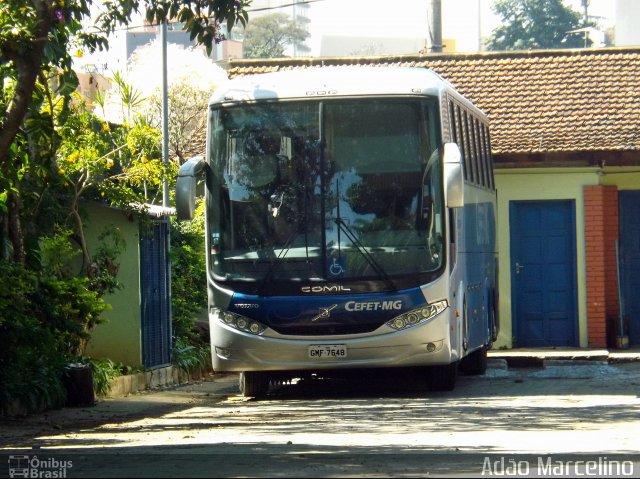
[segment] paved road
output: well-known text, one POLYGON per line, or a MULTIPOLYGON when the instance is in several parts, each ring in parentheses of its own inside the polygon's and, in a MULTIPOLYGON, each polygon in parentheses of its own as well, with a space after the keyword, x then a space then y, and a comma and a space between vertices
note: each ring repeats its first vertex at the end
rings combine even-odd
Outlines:
POLYGON ((640 476, 640 363, 614 364, 566 361, 553 363, 542 369, 490 369, 485 377, 461 377, 455 392, 431 392, 423 386, 424 380, 408 372, 391 372, 344 381, 324 380, 281 386, 273 390, 269 398, 261 401, 245 400, 237 395, 236 375, 216 376, 205 382, 123 398, 101 401, 96 407, 56 411, 43 415, 0 423, 0 477, 9 475, 10 458, 14 466, 24 456, 40 471, 50 472, 56 467, 68 477, 323 477, 365 476, 378 477, 469 476, 489 475, 514 462, 547 475, 556 461, 588 460, 602 472, 631 471, 634 477, 640 476))

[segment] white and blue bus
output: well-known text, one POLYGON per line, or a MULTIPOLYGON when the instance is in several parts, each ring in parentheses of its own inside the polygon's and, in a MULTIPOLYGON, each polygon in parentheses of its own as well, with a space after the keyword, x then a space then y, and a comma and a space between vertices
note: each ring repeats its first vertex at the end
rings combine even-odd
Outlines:
POLYGON ((240 391, 247 396, 265 396, 271 381, 364 368, 415 367, 435 389, 452 390, 459 369, 476 375, 485 372, 487 352, 498 333, 497 296, 496 200, 487 117, 433 71, 420 68, 370 67, 323 67, 238 77, 215 90, 208 114, 207 156, 190 159, 179 170, 176 195, 178 219, 193 218, 197 182, 204 179, 206 210, 206 244, 211 344, 214 370, 240 372, 240 391))

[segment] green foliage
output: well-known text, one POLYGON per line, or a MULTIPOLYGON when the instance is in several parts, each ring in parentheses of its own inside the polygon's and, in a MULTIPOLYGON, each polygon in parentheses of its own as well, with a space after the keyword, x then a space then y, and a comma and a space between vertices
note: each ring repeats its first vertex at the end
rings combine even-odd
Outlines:
POLYGON ((40 259, 42 270, 44 275, 49 277, 66 278, 71 277, 70 266, 74 258, 79 254, 78 249, 73 246, 70 239, 72 232, 71 230, 64 230, 56 226, 54 236, 42 236, 40 239, 40 259))
POLYGON ((274 13, 254 18, 248 25, 245 30, 243 46, 243 54, 245 58, 274 58, 283 57, 285 48, 289 45, 295 43, 301 43, 309 36, 308 32, 297 25, 288 15, 281 13, 274 13))
POLYGON ((195 322, 198 315, 207 305, 206 264, 204 250, 204 201, 199 198, 194 220, 187 222, 178 222, 175 218, 171 219, 171 274, 173 334, 178 337, 193 338, 195 322))
POLYGON ((487 46, 488 50, 517 50, 567 48, 578 48, 584 46, 584 41, 581 36, 568 34, 568 32, 584 26, 581 15, 570 8, 564 6, 561 0, 497 0, 492 8, 502 18, 502 24, 494 30, 487 46))
POLYGON ((88 364, 92 371, 93 388, 96 395, 101 396, 105 396, 110 390, 112 380, 122 375, 126 368, 120 363, 116 363, 109 359, 103 359, 83 358, 83 363, 88 364))
MULTIPOLYGON (((3 0, 0 4, 0 77, 3 87, 0 97, 0 211, 4 227, 2 234, 11 240, 14 263, 6 263, 4 244, 0 246, 0 409, 7 410, 15 399, 21 400, 32 409, 54 407, 65 401, 61 378, 65 364, 82 353, 90 333, 108 306, 101 296, 117 287, 117 256, 124 246, 114 234, 105 234, 102 245, 92 259, 84 235, 84 219, 78 206, 81 199, 97 199, 125 207, 158 194, 162 179, 172 172, 160 162, 158 131, 140 122, 116 127, 100 120, 83 107, 84 103, 73 96, 79 80, 71 69, 73 54, 80 49, 91 51, 108 46, 104 34, 129 21, 133 13, 146 6, 147 18, 155 24, 171 17, 184 22, 188 31, 211 51, 213 44, 220 39, 218 22, 225 22, 229 28, 238 23, 246 25, 248 0, 113 0, 104 3, 97 34, 86 33, 81 27, 97 0, 3 0), (79 245, 82 256, 82 277, 74 277, 69 267, 77 253, 72 240, 79 245)), ((121 81, 123 106, 129 114, 140 102, 140 94, 121 81)), ((204 268, 198 263, 198 276, 204 280, 204 268)), ((198 256, 205 260, 200 247, 198 256)))
POLYGON ((38 293, 38 298, 43 312, 43 323, 56 334, 64 348, 71 356, 82 356, 91 332, 102 320, 101 313, 111 308, 97 293, 89 288, 89 279, 75 277, 66 280, 48 279, 42 279, 38 293))
POLYGON ((211 365, 211 351, 209 345, 199 345, 191 343, 187 338, 175 338, 172 354, 172 364, 186 372, 190 373, 198 369, 208 369, 211 365))
MULTIPOLYGON (((70 95, 77 85, 77 79, 71 68, 73 54, 84 48, 90 52, 108 47, 106 34, 114 31, 116 27, 129 22, 134 12, 145 9, 149 22, 160 23, 169 18, 177 18, 184 23, 187 31, 211 52, 213 44, 223 38, 219 33, 219 22, 225 21, 229 30, 237 23, 246 25, 248 0, 113 0, 106 2, 90 0, 4 0, 0 4, 0 76, 4 89, 0 97, 0 209, 12 219, 7 222, 15 261, 25 263, 23 228, 21 224, 23 209, 30 210, 29 205, 22 204, 23 195, 38 205, 42 191, 48 187, 56 176, 56 154, 61 140, 58 127, 66 122, 64 118, 70 107, 70 95), (103 10, 97 22, 97 33, 89 33, 83 29, 82 22, 90 15, 91 7, 99 2, 103 10)), ((64 155, 70 160, 78 160, 83 168, 69 162, 71 176, 75 175, 76 194, 80 194, 88 182, 94 184, 91 162, 105 169, 114 158, 98 155, 88 142, 83 147, 85 155, 76 156, 64 155)), ((134 90, 125 88, 123 105, 131 109, 140 99, 134 90)), ((107 184, 105 193, 118 194, 121 199, 132 192, 119 184, 107 184)), ((86 245, 82 244, 84 259, 87 264, 86 245)), ((145 171, 149 171, 148 165, 142 165, 145 171)))
POLYGON ((93 257, 96 273, 91 276, 89 282, 90 288, 101 296, 107 293, 112 293, 116 290, 121 288, 121 284, 117 279, 117 275, 119 271, 119 264, 116 260, 126 248, 126 243, 118 228, 112 225, 106 227, 98 237, 99 243, 93 257))
MULTIPOLYGON (((23 267, 12 263, 0 262, 0 385, 0 413, 9 410, 13 401, 18 400, 31 411, 63 406, 66 397, 62 379, 66 364, 73 359, 82 355, 91 331, 101 320, 100 314, 110 307, 96 292, 90 289, 87 278, 57 278, 53 276, 39 276, 23 267)), ((107 367, 99 363, 95 366, 97 371, 96 386, 98 392, 104 390, 103 371, 107 367)), ((68 248, 64 243, 65 231, 43 242, 51 245, 58 244, 68 248)), ((50 269, 49 273, 62 272, 57 266, 50 269)), ((114 373, 108 373, 111 378, 114 373)))
POLYGON ((133 110, 141 105, 144 101, 144 99, 139 91, 136 90, 132 85, 127 82, 119 72, 115 72, 114 75, 113 82, 115 85, 115 91, 121 101, 122 113, 125 120, 130 124, 133 110))
MULTIPOLYGON (((0 413, 11 411, 12 401, 19 400, 29 412, 54 407, 60 407, 65 401, 65 392, 61 379, 67 356, 54 332, 40 321, 42 317, 40 297, 37 293, 38 283, 36 275, 20 266, 0 262, 0 385, 0 413)), ((58 299, 54 297, 47 300, 53 302, 58 299)))

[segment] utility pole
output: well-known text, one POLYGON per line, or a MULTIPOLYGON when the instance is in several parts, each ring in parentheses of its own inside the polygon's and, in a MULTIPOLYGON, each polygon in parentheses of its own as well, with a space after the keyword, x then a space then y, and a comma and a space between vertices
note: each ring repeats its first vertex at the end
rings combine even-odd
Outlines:
POLYGON ((589 0, 582 0, 582 4, 584 13, 583 14, 584 18, 583 22, 585 27, 588 25, 589 15, 588 17, 588 12, 589 0))
MULTIPOLYGON (((161 23, 162 64, 162 147, 162 153, 163 163, 166 167, 169 163, 169 150, 168 145, 169 141, 168 134, 168 90, 167 57, 167 22, 166 20, 161 23)), ((163 207, 169 207, 169 193, 167 180, 166 177, 163 181, 163 207)))
POLYGON ((428 18, 429 22, 428 29, 429 29, 430 51, 434 53, 439 53, 443 51, 442 36, 442 17, 441 0, 429 0, 428 18))

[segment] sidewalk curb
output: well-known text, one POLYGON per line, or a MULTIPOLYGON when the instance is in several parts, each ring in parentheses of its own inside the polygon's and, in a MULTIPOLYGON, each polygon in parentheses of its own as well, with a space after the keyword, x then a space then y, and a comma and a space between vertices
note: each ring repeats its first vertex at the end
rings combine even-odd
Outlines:
POLYGON ((495 360, 502 360, 506 362, 508 368, 542 368, 546 366, 553 366, 574 365, 618 363, 640 361, 640 350, 618 350, 610 351, 605 349, 513 349, 511 350, 494 350, 488 352, 488 357, 490 361, 495 360))

